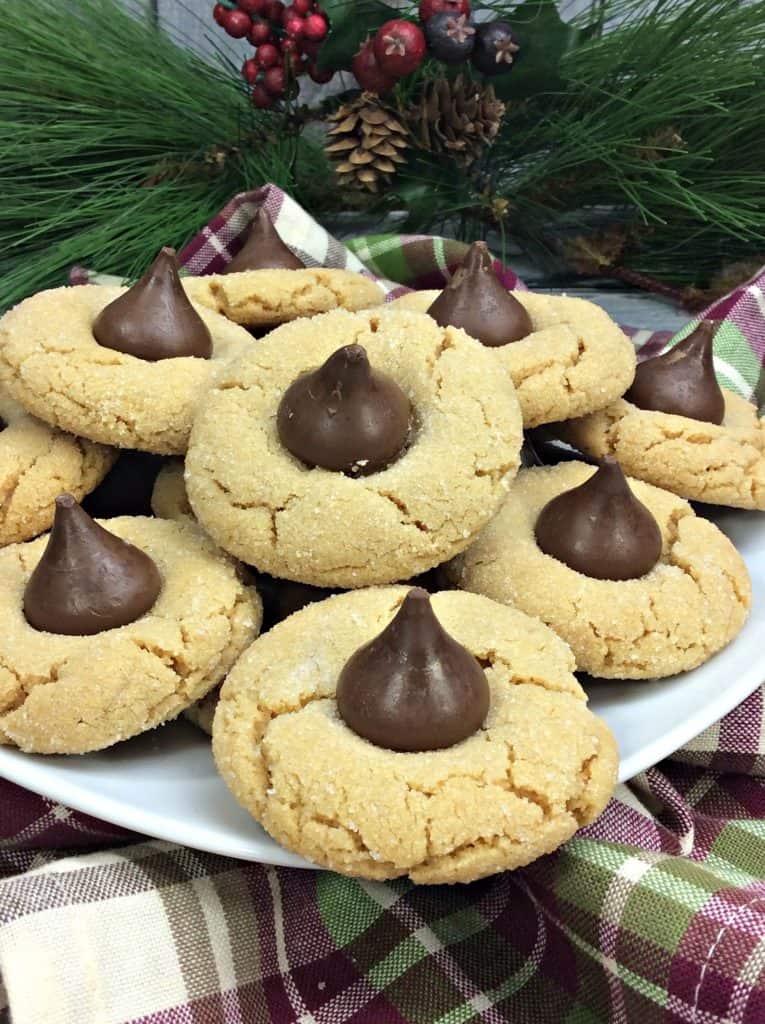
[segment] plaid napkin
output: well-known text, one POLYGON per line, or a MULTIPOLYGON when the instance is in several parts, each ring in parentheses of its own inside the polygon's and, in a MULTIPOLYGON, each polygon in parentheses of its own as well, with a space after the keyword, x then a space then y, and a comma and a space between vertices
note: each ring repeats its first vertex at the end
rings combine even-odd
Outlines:
MULTIPOLYGON (((659 1024, 763 1024, 765 1017, 765 687, 667 761, 619 787, 603 815, 558 851, 521 870, 467 886, 419 888, 402 881, 385 884, 355 881, 327 872, 282 869, 240 862, 138 837, 0 781, 0 972, 14 1024, 498 1024, 659 1024)), ((373 236, 342 247, 280 190, 270 187, 237 196, 180 254, 192 273, 212 272, 224 266, 255 208, 264 201, 282 236, 310 263, 368 269, 395 296, 400 284, 437 287, 465 252, 463 244, 424 236, 373 236)), ((763 404, 761 365, 765 359, 765 271, 706 312, 724 323, 718 336, 717 369, 731 388, 763 404)), ((632 330, 639 351, 656 352, 669 337, 632 330)), ((512 272, 497 266, 508 287, 522 287, 512 272)), ((78 267, 74 282, 98 279, 78 267)))

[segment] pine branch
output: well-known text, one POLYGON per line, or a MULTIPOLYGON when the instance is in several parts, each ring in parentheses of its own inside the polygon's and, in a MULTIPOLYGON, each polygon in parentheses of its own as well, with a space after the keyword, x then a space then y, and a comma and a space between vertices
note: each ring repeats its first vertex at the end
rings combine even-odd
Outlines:
MULTIPOLYGON (((621 241, 599 269, 658 287, 705 286, 724 266, 765 258, 765 113, 765 0, 742 4, 726 0, 594 0, 581 22, 590 25, 596 13, 599 30, 583 34, 539 92, 510 100, 500 136, 489 152, 467 170, 420 149, 374 209, 407 209, 409 228, 475 238, 493 226, 557 270, 572 238, 597 239, 608 229, 621 241)), ((213 67, 126 13, 115 0, 38 0, 31 19, 27 0, 5 0, 0 27, 0 149, 4 185, 0 198, 0 309, 39 288, 62 283, 70 263, 86 263, 108 272, 135 274, 162 244, 180 245, 234 193, 270 181, 283 186, 316 216, 360 202, 338 192, 312 123, 315 113, 300 109, 290 115, 254 110, 236 69, 223 59, 213 67)), ((427 80, 444 69, 431 61, 399 84, 394 98, 402 110, 415 104, 427 80)), ((477 0, 472 7, 511 19, 517 4, 503 0, 477 0)), ((414 1, 404 11, 415 17, 414 1)))
POLYGON ((4 187, 0 196, 0 310, 40 287, 61 284, 71 263, 93 265, 106 272, 135 274, 162 244, 180 246, 236 192, 271 181, 318 204, 330 174, 319 146, 286 129, 280 113, 254 111, 243 83, 229 66, 211 66, 127 12, 113 0, 39 0, 31 19, 27 0, 5 0, 0 27, 0 152, 4 187))

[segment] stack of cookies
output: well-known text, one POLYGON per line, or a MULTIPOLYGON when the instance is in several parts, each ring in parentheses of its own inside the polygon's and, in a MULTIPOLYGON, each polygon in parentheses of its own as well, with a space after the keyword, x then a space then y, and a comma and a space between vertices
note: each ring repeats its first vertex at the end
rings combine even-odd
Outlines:
POLYGON ((0 473, 6 463, 0 522, 0 741, 34 753, 81 753, 105 748, 185 713, 213 735, 214 760, 233 795, 279 842, 321 865, 366 878, 408 877, 424 883, 467 881, 523 864, 554 849, 602 812, 615 784, 619 755, 608 727, 591 713, 575 670, 618 680, 656 678, 696 667, 729 642, 743 626, 751 598, 746 568, 731 542, 684 499, 765 509, 765 432, 749 404, 719 388, 712 369, 712 326, 705 324, 669 353, 636 367, 632 344, 600 308, 581 300, 504 290, 483 242, 475 244, 443 293, 417 292, 384 306, 379 286, 361 274, 303 266, 261 211, 244 246, 222 275, 180 280, 173 251, 166 248, 130 290, 95 285, 42 292, 0 319, 0 473), (553 465, 520 465, 525 430, 543 426, 585 455, 553 465))

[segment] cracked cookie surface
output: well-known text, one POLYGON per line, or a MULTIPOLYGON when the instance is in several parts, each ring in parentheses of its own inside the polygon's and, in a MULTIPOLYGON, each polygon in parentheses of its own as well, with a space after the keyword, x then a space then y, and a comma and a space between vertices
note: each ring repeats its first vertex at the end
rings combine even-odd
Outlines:
POLYGON ((63 492, 71 493, 79 501, 97 486, 113 464, 116 453, 111 449, 73 436, 51 427, 25 412, 15 401, 0 393, 0 417, 7 425, 0 433, 0 546, 28 540, 49 529, 53 521, 56 497, 63 492))
POLYGON ((518 467, 522 436, 521 419, 512 383, 485 348, 458 329, 442 329, 423 314, 379 309, 356 314, 339 311, 281 326, 226 369, 208 395, 195 421, 185 464, 185 478, 190 503, 199 521, 223 548, 266 574, 320 586, 351 588, 406 579, 436 565, 465 548, 498 508, 518 467), (411 399, 415 420, 407 450, 385 470, 355 479, 319 468, 309 469, 281 446, 276 427, 276 412, 283 393, 298 375, 322 364, 337 348, 353 343, 366 347, 373 367, 393 377, 411 399))
POLYGON ((492 701, 486 722, 477 733, 449 749, 407 754, 379 748, 352 732, 337 714, 335 684, 346 659, 388 625, 409 589, 402 586, 353 591, 307 607, 273 628, 245 652, 224 684, 213 728, 213 748, 218 767, 238 801, 282 844, 321 865, 346 874, 381 880, 406 875, 421 883, 464 882, 525 864, 565 842, 578 828, 599 816, 615 785, 618 756, 609 728, 586 708, 586 696, 573 675, 573 659, 567 646, 540 622, 479 596, 445 591, 432 596, 433 609, 445 629, 476 656, 485 669, 492 701))
POLYGON ((158 565, 164 584, 154 608, 133 623, 92 636, 66 636, 38 631, 28 624, 22 610, 24 588, 47 543, 47 537, 0 550, 0 741, 34 753, 79 753, 102 749, 173 718, 219 683, 241 652, 257 635, 262 615, 259 595, 239 582, 233 561, 221 553, 196 527, 140 517, 120 517, 105 522, 106 529, 144 549, 158 565))
POLYGON ((743 627, 751 602, 751 586, 746 566, 731 542, 713 523, 696 516, 687 502, 670 493, 634 479, 628 481, 636 497, 651 511, 662 532, 663 550, 659 563, 641 579, 621 581, 599 580, 585 576, 540 550, 534 534, 538 513, 554 496, 580 485, 597 470, 579 461, 521 471, 505 504, 475 543, 447 567, 448 576, 459 586, 512 605, 543 620, 571 646, 579 669, 606 678, 642 679, 666 676, 697 667, 730 642, 743 627))
POLYGON ((97 344, 91 327, 100 310, 126 290, 120 287, 89 285, 43 291, 25 300, 0 319, 0 381, 9 394, 41 420, 82 437, 105 444, 163 454, 181 454, 185 451, 195 407, 220 366, 253 343, 246 330, 201 306, 196 309, 210 331, 214 348, 211 359, 183 357, 150 362, 97 344))
POLYGON ((383 292, 377 284, 360 273, 339 269, 316 268, 301 270, 262 270, 184 278, 182 284, 193 301, 224 315, 234 322, 251 327, 278 324, 340 308, 355 311, 382 302, 383 292))
MULTIPOLYGON (((513 291, 513 296, 527 309, 533 325, 533 333, 520 341, 488 350, 511 373, 526 428, 585 414, 604 407, 623 394, 633 381, 636 363, 633 345, 605 311, 593 303, 577 298, 543 295, 525 291, 513 291)), ((393 301, 387 308, 408 308, 425 312, 440 293, 434 290, 409 293, 393 301)))
POLYGON ((756 408, 743 398, 723 388, 725 412, 722 424, 717 425, 661 412, 642 410, 624 399, 620 399, 598 413, 563 424, 555 424, 555 432, 578 449, 598 457, 613 453, 627 473, 691 500, 739 508, 765 510, 765 421, 758 418, 756 408))

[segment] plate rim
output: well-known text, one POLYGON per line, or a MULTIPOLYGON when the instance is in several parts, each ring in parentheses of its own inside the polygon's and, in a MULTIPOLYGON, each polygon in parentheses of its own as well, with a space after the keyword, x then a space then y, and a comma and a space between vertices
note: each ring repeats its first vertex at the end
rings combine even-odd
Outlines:
MULTIPOLYGON (((52 763, 59 755, 32 759, 14 748, 0 745, 0 778, 71 809, 138 835, 252 863, 307 869, 321 867, 286 849, 262 830, 269 843, 267 850, 252 852, 254 835, 227 834, 225 826, 205 824, 192 816, 167 819, 158 807, 125 802, 117 796, 88 788, 80 774, 67 774, 51 771, 52 763)), ((743 670, 737 668, 734 678, 696 706, 690 701, 684 718, 625 758, 620 755, 617 782, 621 785, 660 762, 739 706, 765 682, 765 651, 764 647, 761 655, 752 657, 743 670)), ((737 637, 703 665, 709 664, 736 645, 737 637)), ((754 581, 756 568, 740 547, 739 550, 754 581)), ((639 689, 645 681, 613 680, 639 689)), ((185 725, 205 743, 204 734, 186 721, 185 725)), ((741 510, 724 510, 738 521, 741 510)), ((597 680, 598 687, 608 687, 609 680, 597 680)), ((747 526, 755 526, 753 519, 746 515, 747 526)), ((593 695, 584 682, 589 702, 593 695)), ((725 525, 717 523, 725 534, 725 525)), ((756 525, 762 530, 761 519, 756 525)), ((252 820, 257 829, 263 828, 252 820)))
MULTIPOLYGON (((283 847, 269 836, 273 844, 268 860, 256 859, 244 849, 231 848, 212 841, 207 846, 200 846, 197 828, 193 823, 178 823, 175 818, 171 829, 164 827, 162 816, 155 810, 127 805, 108 795, 91 792, 64 777, 49 779, 48 764, 5 758, 5 748, 0 747, 0 777, 45 798, 53 800, 70 809, 149 838, 185 846, 197 850, 248 862, 303 869, 323 869, 283 847)), ((763 658, 752 663, 749 669, 740 676, 733 687, 737 699, 730 705, 731 688, 722 688, 718 697, 701 705, 695 712, 626 759, 620 757, 617 784, 623 784, 659 762, 738 706, 762 684, 765 667, 765 652, 763 658)))

